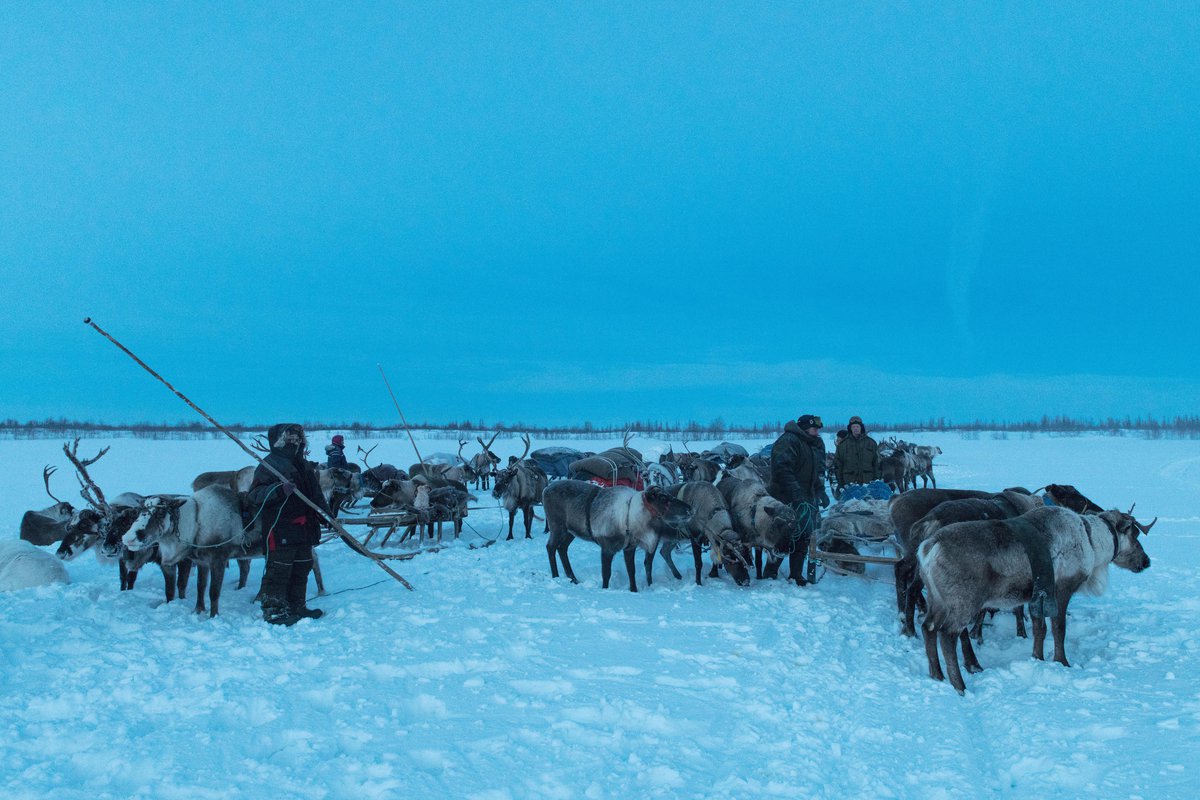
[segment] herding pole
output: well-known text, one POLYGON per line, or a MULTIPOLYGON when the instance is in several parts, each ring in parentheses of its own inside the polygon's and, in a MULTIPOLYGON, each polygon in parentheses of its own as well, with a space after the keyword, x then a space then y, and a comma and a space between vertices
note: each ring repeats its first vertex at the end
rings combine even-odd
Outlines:
POLYGON ((402 422, 413 446, 419 463, 423 463, 423 459, 420 454, 414 438, 399 405, 381 364, 376 363, 379 370, 402 422))
MULTIPOLYGON (((88 317, 83 321, 115 345, 217 429, 228 437, 257 462, 282 481, 286 483, 286 478, 277 470, 261 458, 232 433, 194 403, 126 347, 101 328, 88 317)), ((414 588, 405 579, 367 549, 351 535, 344 528, 336 519, 329 515, 297 488, 293 493, 322 518, 326 520, 346 543, 356 552, 369 558, 411 592, 414 588)))

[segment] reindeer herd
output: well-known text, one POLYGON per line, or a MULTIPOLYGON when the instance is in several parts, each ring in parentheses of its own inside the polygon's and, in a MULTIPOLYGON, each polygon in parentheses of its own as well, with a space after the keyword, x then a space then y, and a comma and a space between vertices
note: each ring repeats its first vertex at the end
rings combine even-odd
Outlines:
MULTIPOLYGON (((621 446, 596 454, 560 447, 531 451, 529 436, 523 436, 524 451, 504 465, 491 449, 496 439, 476 438, 482 451, 466 458, 461 440, 457 455, 435 453, 407 469, 368 462, 371 451, 360 448, 362 467, 321 469, 321 487, 333 515, 369 498, 369 515, 405 514, 422 537, 449 521, 458 537, 476 492, 488 489, 508 514, 508 539, 512 539, 518 511, 529 539, 537 505, 543 507, 550 575, 577 581, 567 550, 576 538, 600 547, 602 586, 609 587, 613 558, 622 553, 631 592, 637 592, 635 554, 642 549, 645 583, 653 583, 653 558, 660 552, 676 580, 683 577, 671 558, 678 545, 691 546, 697 584, 702 583, 702 553, 709 551, 712 577, 723 567, 738 586, 775 575, 793 544, 797 512, 768 494, 769 456, 729 444, 700 453, 668 451, 649 464, 625 436, 621 446)), ((1104 511, 1068 486, 1044 486, 1045 496, 1016 487, 997 492, 936 488, 931 461, 942 450, 891 439, 881 445, 883 478, 896 492, 888 501, 839 501, 822 519, 816 542, 824 551, 857 555, 856 544, 891 542, 897 553, 894 572, 901 633, 915 637, 917 609, 925 609, 922 631, 931 678, 949 681, 962 694, 958 650, 968 673, 981 670, 970 640, 979 636, 986 611, 1013 610, 1019 636, 1025 636, 1025 605, 1029 603, 1034 657, 1041 660, 1049 616, 1056 661, 1065 665, 1066 611, 1076 591, 1103 592, 1110 563, 1138 573, 1150 565, 1140 539, 1154 525, 1139 523, 1130 512, 1104 511)), ((204 594, 207 583, 210 614, 217 615, 225 571, 231 558, 239 563, 239 590, 247 584, 250 559, 263 553, 263 522, 243 504, 253 468, 197 475, 191 495, 118 495, 109 500, 87 471, 109 448, 89 460, 78 457, 78 439, 62 448, 75 470, 86 506, 78 509, 51 494, 52 466, 44 469, 44 484, 55 505, 24 514, 20 537, 42 546, 58 543, 58 557, 68 560, 92 548, 101 558, 118 562, 121 590, 132 588, 139 569, 153 562, 163 571, 167 601, 184 597, 193 563, 197 566, 196 612, 205 611, 204 594)), ((835 498, 843 493, 830 472, 828 479, 835 498)))

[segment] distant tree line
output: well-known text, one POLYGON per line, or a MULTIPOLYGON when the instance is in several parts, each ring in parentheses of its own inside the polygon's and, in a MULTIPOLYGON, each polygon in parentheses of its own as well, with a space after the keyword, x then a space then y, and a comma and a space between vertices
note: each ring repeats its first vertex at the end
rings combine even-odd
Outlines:
MULTIPOLYGON (((569 425, 549 426, 523 423, 487 423, 483 420, 465 420, 442 422, 420 422, 409 425, 412 430, 436 432, 436 438, 458 439, 500 431, 502 439, 522 432, 544 439, 601 439, 619 436, 627 431, 669 440, 707 439, 729 436, 752 438, 772 438, 782 432, 784 421, 779 420, 749 425, 729 424, 719 417, 707 423, 634 420, 619 425, 584 423, 569 425)), ((981 420, 957 422, 941 417, 919 422, 875 423, 872 430, 900 433, 951 432, 972 433, 984 431, 1020 433, 1078 434, 1087 432, 1138 433, 1149 438, 1200 438, 1200 414, 1161 418, 1150 416, 1096 419, 1079 419, 1062 415, 1046 416, 1036 420, 1017 421, 981 420)), ((60 417, 26 421, 7 419, 0 423, 0 438, 15 439, 67 438, 102 434, 106 436, 154 439, 205 439, 223 435, 202 421, 170 422, 101 423, 60 417)), ((332 430, 367 438, 394 438, 406 435, 403 425, 382 425, 360 422, 304 421, 308 430, 332 430)), ((237 423, 225 426, 233 433, 250 436, 263 433, 270 425, 237 423)))

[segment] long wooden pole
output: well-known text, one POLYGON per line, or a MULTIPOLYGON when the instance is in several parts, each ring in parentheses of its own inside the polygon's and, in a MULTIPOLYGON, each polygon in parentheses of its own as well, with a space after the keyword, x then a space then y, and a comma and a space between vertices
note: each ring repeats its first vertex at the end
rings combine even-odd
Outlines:
MULTIPOLYGON (((83 321, 115 345, 212 425, 235 443, 247 454, 282 481, 287 481, 283 475, 244 444, 240 439, 200 408, 130 350, 95 323, 88 317, 83 321)), ((412 585, 374 554, 369 551, 351 535, 344 528, 336 519, 326 513, 313 501, 297 488, 293 494, 328 522, 344 541, 356 552, 370 559, 407 589, 413 590, 412 585)))
POLYGON ((377 363, 377 367, 379 370, 402 422, 413 446, 419 463, 423 463, 423 459, 420 454, 413 436, 399 405, 391 386, 381 365, 377 363))

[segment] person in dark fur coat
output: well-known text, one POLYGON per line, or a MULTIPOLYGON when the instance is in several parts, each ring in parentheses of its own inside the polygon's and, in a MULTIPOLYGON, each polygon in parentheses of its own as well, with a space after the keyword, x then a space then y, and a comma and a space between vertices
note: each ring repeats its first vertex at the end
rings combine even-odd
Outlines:
POLYGON ((262 463, 257 467, 248 495, 249 503, 256 508, 264 526, 267 562, 262 585, 262 611, 264 620, 273 624, 291 625, 303 618, 319 618, 324 614, 321 610, 307 608, 305 600, 309 575, 313 564, 313 548, 320 539, 320 517, 295 494, 299 492, 323 508, 324 500, 315 466, 306 460, 307 445, 303 429, 299 424, 281 423, 270 427, 267 437, 271 452, 263 461, 284 477, 283 482, 262 463))
POLYGON ((806 414, 786 424, 784 432, 774 444, 771 451, 771 467, 768 491, 776 499, 791 506, 796 513, 797 528, 793 536, 793 545, 789 555, 789 577, 799 585, 804 586, 803 566, 811 538, 819 523, 820 513, 818 506, 819 499, 823 493, 823 459, 824 447, 819 434, 822 423, 818 416, 806 414), (818 461, 818 453, 823 454, 818 461))

